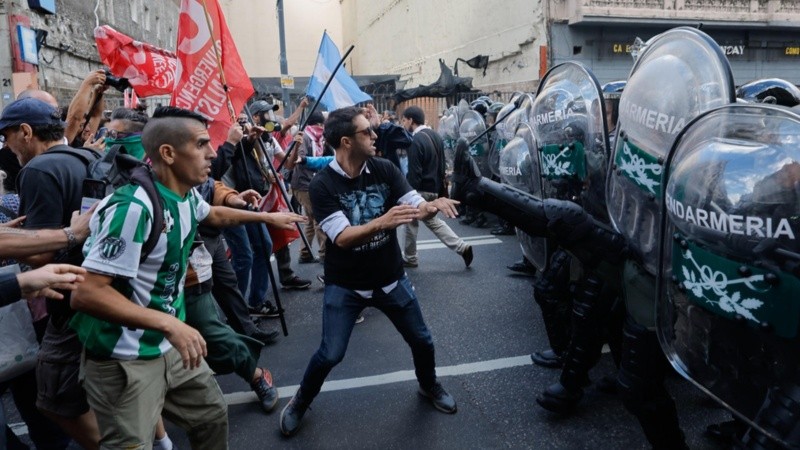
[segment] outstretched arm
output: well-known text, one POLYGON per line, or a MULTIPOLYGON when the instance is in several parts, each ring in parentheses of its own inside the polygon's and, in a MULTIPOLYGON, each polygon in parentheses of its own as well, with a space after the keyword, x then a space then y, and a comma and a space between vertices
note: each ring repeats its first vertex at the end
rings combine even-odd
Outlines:
POLYGON ((220 206, 211 207, 209 215, 201 222, 212 227, 222 228, 239 225, 245 223, 252 223, 261 222, 277 228, 289 230, 294 229, 296 222, 307 222, 306 217, 293 213, 276 212, 274 213, 249 211, 220 206))
MULTIPOLYGON (((345 249, 359 246, 365 244, 375 235, 382 231, 393 230, 401 225, 409 223, 418 217, 419 213, 419 209, 410 205, 398 205, 390 209, 384 214, 363 225, 347 225, 333 238, 333 242, 338 246, 345 249)), ((337 227, 330 227, 323 223, 320 225, 325 230, 331 230, 337 227)), ((340 220, 347 220, 342 213, 340 220)), ((337 217, 331 217, 330 220, 337 220, 337 217)), ((330 238, 331 233, 326 232, 330 238)))

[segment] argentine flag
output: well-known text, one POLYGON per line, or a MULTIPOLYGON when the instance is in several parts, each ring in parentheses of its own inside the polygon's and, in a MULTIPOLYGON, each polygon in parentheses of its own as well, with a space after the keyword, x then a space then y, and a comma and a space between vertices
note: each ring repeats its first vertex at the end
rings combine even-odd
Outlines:
MULTIPOLYGON (((342 67, 337 72, 327 91, 320 101, 321 105, 330 111, 368 101, 372 101, 372 97, 360 90, 356 83, 342 67)), ((328 35, 324 32, 314 70, 306 90, 306 95, 314 99, 318 99, 324 87, 341 58, 339 50, 328 35)))

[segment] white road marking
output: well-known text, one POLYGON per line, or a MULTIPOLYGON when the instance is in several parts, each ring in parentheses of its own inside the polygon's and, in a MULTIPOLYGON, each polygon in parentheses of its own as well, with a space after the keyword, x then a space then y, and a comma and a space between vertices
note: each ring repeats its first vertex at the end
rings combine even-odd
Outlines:
MULTIPOLYGON (((501 244, 503 241, 492 235, 484 235, 480 236, 461 237, 468 244, 473 246, 482 245, 501 244)), ((437 239, 433 239, 429 240, 417 240, 417 250, 425 250, 443 248, 447 248, 442 242, 437 239)))
MULTIPOLYGON (((492 371, 528 365, 533 364, 529 354, 515 357, 504 358, 450 366, 436 367, 437 377, 455 376, 492 371)), ((321 391, 326 392, 367 387, 416 380, 414 370, 405 370, 378 375, 338 380, 326 381, 323 385, 321 391)), ((255 393, 249 391, 224 394, 227 405, 233 405, 254 402, 258 401, 255 393)), ((300 385, 291 385, 277 388, 281 398, 291 398, 300 385)))

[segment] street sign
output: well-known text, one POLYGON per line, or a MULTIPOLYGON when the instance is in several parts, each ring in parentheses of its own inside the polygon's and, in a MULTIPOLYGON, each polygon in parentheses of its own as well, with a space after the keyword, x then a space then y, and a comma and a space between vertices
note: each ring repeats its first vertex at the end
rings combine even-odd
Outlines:
POLYGON ((281 75, 281 81, 280 79, 282 89, 293 89, 295 88, 294 81, 294 77, 290 75, 281 75))

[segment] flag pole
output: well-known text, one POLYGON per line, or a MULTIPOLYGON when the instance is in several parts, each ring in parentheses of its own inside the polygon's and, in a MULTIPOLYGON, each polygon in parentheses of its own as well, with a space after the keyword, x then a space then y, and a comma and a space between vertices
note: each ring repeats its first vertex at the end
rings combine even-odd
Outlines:
MULTIPOLYGON (((206 0, 202 0, 203 9, 216 58, 220 80, 222 84, 226 97, 229 114, 233 123, 236 119, 236 115, 229 94, 229 88, 226 81, 219 49, 217 47, 213 32, 210 15, 207 8, 206 0)), ((269 274, 281 326, 284 336, 288 336, 288 330, 277 286, 276 279, 272 266, 268 260, 267 269, 269 274)), ((266 153, 260 138, 256 137, 259 148, 264 156, 273 175, 277 185, 288 206, 289 204, 288 195, 271 162, 266 157, 266 153)), ((260 227, 259 237, 262 248, 266 248, 265 227, 260 227)), ((311 248, 299 224, 295 224, 307 248, 311 248)), ((245 110, 252 122, 252 117, 246 107, 245 110)), ((249 171, 245 172, 249 181, 249 171)), ((240 147, 244 150, 244 146, 240 143, 240 147)), ((243 160, 244 160, 246 165, 246 156, 243 160)), ((252 188, 252 183, 248 182, 252 188)), ((289 206, 290 211, 293 209, 289 206)))
POLYGON ((208 29, 212 42, 212 46, 214 50, 220 79, 226 96, 226 101, 231 119, 233 123, 236 118, 236 113, 234 110, 228 91, 229 89, 225 77, 220 52, 216 44, 216 40, 214 39, 213 28, 212 28, 210 15, 207 8, 206 0, 201 0, 208 29))
MULTIPOLYGON (((309 118, 314 113, 325 94, 329 86, 333 80, 336 74, 354 48, 354 45, 351 45, 337 64, 323 88, 321 92, 317 97, 312 107, 307 114, 300 126, 298 133, 303 132, 309 118)), ((286 152, 286 158, 282 161, 277 170, 280 171, 290 156, 295 145, 295 141, 292 142, 286 152)))

